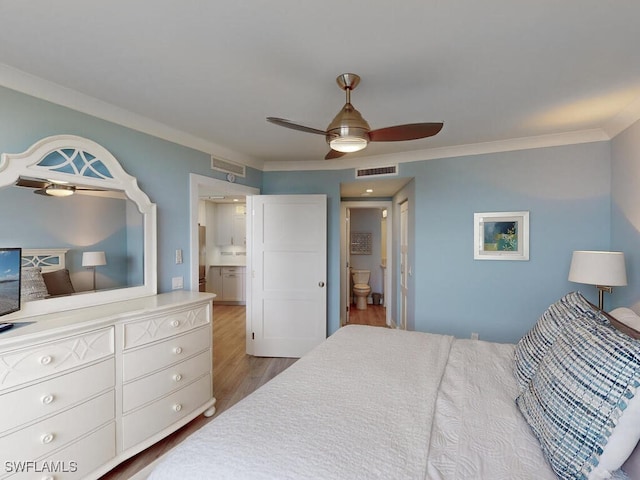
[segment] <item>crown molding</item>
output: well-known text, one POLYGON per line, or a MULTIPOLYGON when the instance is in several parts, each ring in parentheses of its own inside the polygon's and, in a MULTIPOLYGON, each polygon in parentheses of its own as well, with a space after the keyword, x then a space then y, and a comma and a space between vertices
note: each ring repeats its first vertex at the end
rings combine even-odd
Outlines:
POLYGON ((0 85, 113 123, 209 154, 221 159, 248 166, 264 171, 285 171, 338 170, 352 168, 382 166, 390 163, 399 163, 531 149, 610 140, 640 119, 640 97, 631 102, 626 108, 606 123, 602 128, 531 137, 526 137, 488 142, 419 150, 400 153, 316 161, 265 161, 237 152, 108 103, 1 63, 0 64, 0 85))
POLYGON ((602 129, 590 129, 579 131, 531 137, 526 137, 497 141, 412 151, 347 159, 343 158, 331 160, 315 161, 281 162, 265 162, 263 170, 268 171, 332 170, 355 168, 384 166, 390 163, 402 163, 465 156, 471 156, 494 153, 595 142, 611 140, 611 137, 602 129))
POLYGON ((48 101, 134 130, 212 155, 223 160, 227 160, 262 170, 263 166, 263 161, 234 151, 140 115, 63 86, 9 66, 5 64, 0 64, 0 85, 16 91, 48 101))
POLYGON ((629 127, 640 119, 640 96, 639 96, 620 112, 604 124, 603 130, 608 134, 610 138, 613 138, 629 127))

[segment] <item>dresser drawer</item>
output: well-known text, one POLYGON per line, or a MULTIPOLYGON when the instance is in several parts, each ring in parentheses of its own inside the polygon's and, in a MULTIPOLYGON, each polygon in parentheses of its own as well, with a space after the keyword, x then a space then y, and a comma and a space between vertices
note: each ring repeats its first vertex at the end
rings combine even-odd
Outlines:
POLYGON ((166 367, 210 348, 211 340, 211 329, 208 327, 203 327, 192 331, 183 335, 176 336, 155 344, 123 353, 123 380, 126 382, 166 367))
POLYGON ((11 480, 41 480, 45 479, 58 480, 81 480, 115 457, 115 423, 111 423, 50 456, 27 464, 19 465, 12 461, 3 465, 5 471, 18 472, 8 478, 11 480))
POLYGON ((115 415, 115 395, 113 390, 102 395, 40 422, 20 430, 14 433, 0 438, 0 450, 4 459, 18 461, 27 458, 41 458, 50 452, 74 441, 89 432, 113 419, 115 415))
POLYGON ((55 374, 61 373, 69 369, 80 366, 110 355, 114 354, 114 326, 103 329, 65 338, 60 340, 41 344, 22 349, 6 352, 0 354, 0 389, 6 388, 55 374))
POLYGON ((212 398, 211 376, 207 375, 202 378, 180 390, 151 404, 144 408, 123 417, 123 446, 125 450, 134 446, 149 437, 168 427, 190 413, 196 408, 212 398))
POLYGON ((115 360, 111 358, 94 365, 41 382, 0 396, 0 431, 6 431, 35 420, 46 415, 50 415, 72 405, 115 386, 115 360))
POLYGON ((134 381, 123 386, 123 411, 127 412, 166 394, 179 389, 199 377, 211 371, 212 366, 210 352, 211 351, 207 350, 198 355, 182 362, 173 365, 161 371, 134 381))
POLYGON ((211 314, 210 305, 206 304, 172 311, 161 315, 151 316, 136 322, 131 322, 124 325, 124 341, 123 348, 126 349, 143 345, 193 329, 211 322, 211 314))

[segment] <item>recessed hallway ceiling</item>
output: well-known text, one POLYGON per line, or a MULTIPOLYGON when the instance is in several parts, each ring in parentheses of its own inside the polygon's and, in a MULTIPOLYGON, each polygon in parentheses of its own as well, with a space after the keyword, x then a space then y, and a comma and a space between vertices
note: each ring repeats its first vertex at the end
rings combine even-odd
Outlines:
POLYGON ((474 145, 481 151, 488 142, 506 142, 506 150, 512 144, 567 143, 608 139, 640 117, 640 28, 640 2, 605 2, 598 0, 515 2, 508 0, 477 2, 408 0, 401 2, 325 0, 321 3, 287 0, 231 2, 161 1, 131 2, 120 0, 93 2, 77 0, 8 0, 0 3, 0 84, 57 101, 64 96, 67 104, 177 141, 237 162, 259 166, 266 162, 279 165, 294 161, 321 161, 329 149, 323 137, 281 128, 265 121, 266 116, 281 117, 324 130, 345 101, 334 80, 338 74, 357 72, 363 79, 351 98, 373 129, 404 123, 444 121, 444 129, 435 137, 404 142, 374 143, 352 158, 394 155, 426 158, 474 145))

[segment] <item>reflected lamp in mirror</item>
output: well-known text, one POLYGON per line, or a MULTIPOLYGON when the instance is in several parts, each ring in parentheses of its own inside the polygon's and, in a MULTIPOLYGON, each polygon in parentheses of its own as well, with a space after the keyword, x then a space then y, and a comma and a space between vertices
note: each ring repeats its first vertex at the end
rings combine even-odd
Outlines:
POLYGON ((83 252, 82 259, 82 267, 92 268, 93 272, 92 290, 96 290, 96 266, 103 266, 107 264, 106 260, 106 256, 104 251, 95 251, 91 252, 83 252))
POLYGON ((623 286, 627 285, 627 279, 625 265, 624 252, 596 251, 574 251, 572 257, 568 280, 573 282, 586 284, 595 285, 598 290, 599 296, 599 303, 598 307, 602 310, 604 309, 604 292, 612 293, 612 287, 617 286, 623 286))

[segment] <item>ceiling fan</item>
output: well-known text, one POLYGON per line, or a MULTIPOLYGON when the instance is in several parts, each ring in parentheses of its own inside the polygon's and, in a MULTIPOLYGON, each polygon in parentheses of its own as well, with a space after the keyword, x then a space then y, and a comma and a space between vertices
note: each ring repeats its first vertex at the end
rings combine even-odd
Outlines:
POLYGON ((365 148, 369 142, 382 142, 411 140, 424 138, 436 135, 443 128, 443 123, 418 123, 399 125, 373 130, 362 116, 358 110, 354 108, 350 101, 350 92, 356 88, 360 81, 360 77, 352 73, 345 73, 337 77, 336 82, 346 93, 346 103, 329 125, 325 131, 297 124, 285 119, 274 117, 267 117, 267 121, 285 127, 309 133, 323 135, 331 149, 324 159, 331 159, 338 158, 348 153, 356 152, 365 148))
POLYGON ((74 185, 58 181, 48 180, 30 177, 26 177, 20 176, 15 183, 16 186, 35 189, 34 193, 48 196, 63 197, 72 195, 78 191, 103 191, 102 189, 96 188, 91 188, 74 185))

